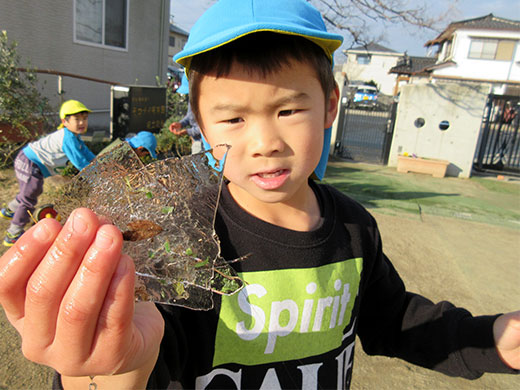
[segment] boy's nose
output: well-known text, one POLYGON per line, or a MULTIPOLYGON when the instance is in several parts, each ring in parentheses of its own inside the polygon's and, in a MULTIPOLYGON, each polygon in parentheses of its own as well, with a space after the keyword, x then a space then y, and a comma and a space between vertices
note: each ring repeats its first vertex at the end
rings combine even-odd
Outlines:
POLYGON ((285 148, 285 142, 284 142, 279 129, 273 123, 267 123, 257 126, 251 130, 252 134, 251 151, 254 156, 266 156, 268 157, 274 154, 283 152, 285 148))

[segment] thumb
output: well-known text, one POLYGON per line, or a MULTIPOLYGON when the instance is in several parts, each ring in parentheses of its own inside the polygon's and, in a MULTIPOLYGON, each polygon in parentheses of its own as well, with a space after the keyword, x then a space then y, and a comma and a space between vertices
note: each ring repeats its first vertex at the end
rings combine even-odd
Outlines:
POLYGON ((493 334, 498 354, 505 364, 514 369, 520 369, 520 311, 500 315, 496 320, 493 326, 493 334))

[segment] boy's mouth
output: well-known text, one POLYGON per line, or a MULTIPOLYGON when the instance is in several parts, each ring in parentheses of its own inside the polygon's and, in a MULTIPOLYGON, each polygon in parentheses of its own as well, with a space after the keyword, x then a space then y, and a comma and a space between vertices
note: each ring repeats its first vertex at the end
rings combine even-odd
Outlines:
POLYGON ((252 182, 256 184, 260 188, 264 190, 274 190, 280 188, 285 182, 289 176, 290 171, 286 169, 280 169, 275 171, 263 172, 259 172, 251 176, 252 182))
POLYGON ((256 174, 262 178, 266 178, 267 179, 276 177, 281 175, 284 171, 285 170, 281 169, 273 172, 261 172, 256 174))

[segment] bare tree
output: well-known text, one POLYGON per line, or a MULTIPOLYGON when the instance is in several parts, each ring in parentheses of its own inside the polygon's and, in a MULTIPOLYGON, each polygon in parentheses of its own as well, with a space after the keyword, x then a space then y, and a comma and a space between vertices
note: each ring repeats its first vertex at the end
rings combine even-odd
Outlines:
POLYGON ((419 30, 424 29, 434 31, 438 31, 445 26, 448 18, 455 8, 457 0, 452 1, 450 6, 442 12, 434 11, 431 8, 432 3, 425 0, 418 1, 400 0, 307 0, 320 10, 326 23, 332 28, 345 36, 345 46, 363 45, 382 40, 381 36, 374 35, 374 26, 381 24, 385 26, 400 25, 413 28, 419 30))
MULTIPOLYGON (((322 14, 328 29, 344 36, 345 40, 342 49, 348 49, 359 45, 364 46, 374 42, 380 42, 385 40, 385 28, 398 25, 403 27, 412 34, 422 31, 439 32, 447 25, 453 15, 458 13, 456 8, 458 0, 453 0, 449 2, 426 0, 306 0, 317 8, 322 14)), ((217 0, 205 0, 205 9, 212 5, 217 0)))

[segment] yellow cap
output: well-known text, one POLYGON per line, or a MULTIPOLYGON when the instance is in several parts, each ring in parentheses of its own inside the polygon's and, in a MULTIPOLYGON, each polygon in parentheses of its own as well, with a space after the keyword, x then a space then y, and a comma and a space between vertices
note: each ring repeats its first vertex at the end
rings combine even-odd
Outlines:
POLYGON ((69 100, 64 102, 61 106, 60 111, 60 119, 64 119, 68 115, 72 115, 76 114, 80 112, 91 112, 84 104, 76 100, 69 100))

